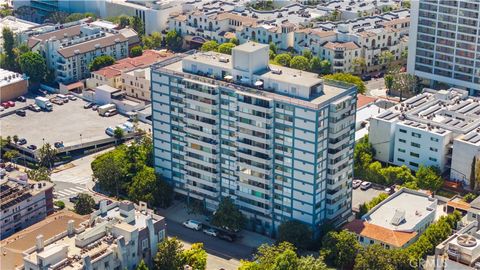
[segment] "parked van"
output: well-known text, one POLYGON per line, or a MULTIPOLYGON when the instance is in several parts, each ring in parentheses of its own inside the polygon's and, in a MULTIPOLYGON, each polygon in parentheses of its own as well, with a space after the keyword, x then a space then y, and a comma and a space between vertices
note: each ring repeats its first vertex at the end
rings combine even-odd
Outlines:
POLYGON ((184 222, 183 221, 183 225, 184 227, 199 231, 202 227, 202 223, 198 221, 192 220, 188 220, 184 222))
POLYGON ((99 115, 104 116, 106 112, 112 109, 116 109, 116 108, 115 104, 105 104, 107 105, 103 105, 99 107, 98 108, 97 110, 99 115))

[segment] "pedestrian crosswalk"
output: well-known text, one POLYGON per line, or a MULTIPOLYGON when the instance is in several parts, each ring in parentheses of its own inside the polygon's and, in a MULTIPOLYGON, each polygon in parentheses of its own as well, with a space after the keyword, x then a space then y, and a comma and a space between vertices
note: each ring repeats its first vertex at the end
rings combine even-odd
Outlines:
POLYGON ((84 185, 92 181, 91 179, 92 177, 91 176, 87 176, 81 177, 75 176, 57 175, 53 174, 51 178, 52 178, 52 181, 57 182, 65 182, 74 184, 79 185, 84 185))
POLYGON ((88 190, 87 188, 80 186, 74 186, 76 187, 67 188, 60 190, 56 190, 55 189, 54 194, 57 199, 73 197, 79 193, 87 192, 88 190))

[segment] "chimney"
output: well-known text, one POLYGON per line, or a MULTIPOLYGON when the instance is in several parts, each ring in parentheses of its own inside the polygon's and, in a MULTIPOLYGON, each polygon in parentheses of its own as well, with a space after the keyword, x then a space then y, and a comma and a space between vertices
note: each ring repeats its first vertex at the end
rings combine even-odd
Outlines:
POLYGON ((41 234, 36 237, 36 250, 38 251, 43 250, 44 246, 44 238, 42 234, 41 234))
POLYGON ((73 235, 74 231, 74 220, 69 220, 67 224, 67 232, 69 236, 73 235))

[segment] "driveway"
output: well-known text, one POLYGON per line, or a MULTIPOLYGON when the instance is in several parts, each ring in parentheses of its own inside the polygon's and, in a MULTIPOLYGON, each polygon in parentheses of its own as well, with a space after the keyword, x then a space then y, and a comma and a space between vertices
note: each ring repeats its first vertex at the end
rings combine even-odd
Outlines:
POLYGON ((352 206, 353 210, 358 210, 360 205, 366 202, 367 202, 371 201, 375 196, 376 198, 379 194, 383 193, 383 190, 380 190, 372 188, 369 189, 364 191, 359 188, 355 189, 353 189, 352 196, 352 206))

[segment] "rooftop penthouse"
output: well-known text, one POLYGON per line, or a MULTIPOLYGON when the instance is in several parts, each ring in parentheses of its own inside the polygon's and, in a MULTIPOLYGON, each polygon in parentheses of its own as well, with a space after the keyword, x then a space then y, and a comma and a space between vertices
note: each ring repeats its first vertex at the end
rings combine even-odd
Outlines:
POLYGON ((229 87, 251 94, 312 108, 317 108, 351 90, 354 86, 335 81, 326 81, 319 78, 317 74, 269 64, 268 45, 252 42, 248 42, 233 48, 232 56, 213 52, 201 52, 188 55, 178 56, 153 66, 154 69, 161 69, 168 73, 179 74, 186 78, 190 77, 208 84, 229 87))
POLYGON ((126 201, 109 203, 104 199, 100 204, 100 209, 91 214, 89 220, 82 223, 80 227, 75 228, 73 219, 69 221, 65 231, 45 240, 41 234, 36 237, 36 245, 24 251, 24 266, 18 269, 53 269, 59 270, 82 269, 135 269, 136 265, 143 259, 148 265, 156 253, 158 242, 163 240, 165 236, 165 222, 163 217, 154 214, 152 210, 147 209, 146 204, 141 202, 140 205, 135 205, 131 202, 126 201))

